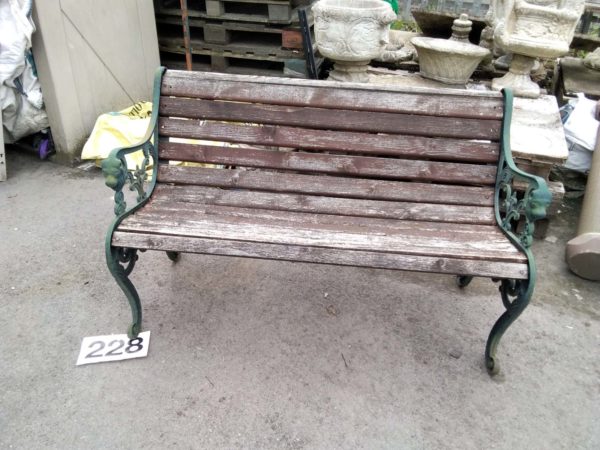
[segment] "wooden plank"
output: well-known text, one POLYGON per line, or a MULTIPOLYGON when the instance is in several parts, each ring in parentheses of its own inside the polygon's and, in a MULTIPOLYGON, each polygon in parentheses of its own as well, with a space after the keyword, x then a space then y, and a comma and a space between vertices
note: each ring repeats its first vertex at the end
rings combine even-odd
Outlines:
MULTIPOLYGON (((226 52, 221 54, 210 51, 206 51, 203 55, 194 55, 194 70, 221 70, 228 73, 236 73, 258 75, 268 75, 271 77, 286 77, 290 61, 298 61, 305 64, 305 62, 300 60, 291 60, 287 59, 258 57, 254 55, 235 55, 226 52), (227 66, 225 69, 219 69, 215 63, 218 60, 225 61, 227 66), (265 63, 267 59, 269 63, 265 63)), ((161 64, 171 68, 185 68, 185 62, 183 58, 184 53, 183 49, 164 48, 159 45, 159 49, 161 54, 161 64)), ((322 57, 316 60, 319 66, 323 61, 322 57)))
POLYGON ((279 221, 272 221, 249 218, 205 214, 189 209, 180 209, 176 212, 171 210, 140 211, 126 218, 118 227, 118 231, 126 231, 216 239, 237 240, 278 244, 310 246, 354 250, 359 250, 431 256, 514 262, 526 262, 526 256, 519 252, 507 238, 497 239, 489 239, 484 235, 478 238, 474 233, 466 237, 452 233, 428 235, 417 230, 394 230, 388 227, 383 232, 377 229, 366 232, 362 227, 322 224, 302 224, 279 221))
MULTIPOLYGON (((352 176, 441 182, 454 184, 495 185, 497 166, 454 163, 407 160, 359 156, 298 152, 288 152, 264 150, 252 148, 225 147, 168 142, 162 142, 159 146, 159 155, 160 159, 221 164, 239 166, 347 175, 352 176)), ((249 131, 254 134, 257 129, 258 140, 262 140, 259 127, 250 127, 249 131)), ((201 138, 197 135, 190 137, 201 138)), ((222 124, 215 124, 218 128, 222 124)), ((268 137, 268 132, 263 135, 268 137)))
POLYGON ((490 187, 443 185, 425 183, 362 179, 353 179, 338 177, 262 171, 234 170, 220 170, 198 167, 186 167, 160 164, 158 174, 158 182, 163 183, 171 183, 189 185, 200 185, 213 187, 250 189, 275 192, 299 193, 351 198, 447 204, 457 204, 479 206, 493 206, 494 198, 494 189, 490 187))
MULTIPOLYGON (((282 60, 294 58, 303 58, 303 53, 296 50, 290 50, 281 48, 281 43, 266 42, 259 36, 254 37, 250 37, 244 41, 233 41, 227 44, 210 42, 197 38, 191 39, 191 46, 194 54, 213 54, 238 56, 243 55, 253 55, 255 58, 266 59, 282 60)), ((163 36, 158 37, 161 48, 167 48, 176 49, 183 47, 183 38, 179 36, 163 36)))
POLYGON ((201 238, 191 238, 176 236, 164 236, 145 233, 133 233, 116 231, 113 236, 113 245, 118 246, 154 250, 162 250, 217 255, 316 263, 424 272, 504 278, 526 279, 528 275, 527 264, 515 263, 479 261, 464 259, 433 257, 349 250, 343 251, 325 248, 248 242, 232 240, 220 240, 201 238))
MULTIPOLYGON (((189 12, 190 17, 197 17, 224 20, 233 21, 244 21, 256 23, 263 23, 286 24, 297 22, 297 12, 298 8, 293 9, 289 17, 273 14, 269 14, 268 4, 256 4, 252 7, 246 7, 245 9, 235 8, 235 12, 226 12, 222 3, 218 0, 209 0, 205 8, 202 3, 196 4, 191 4, 191 8, 189 12)), ((178 8, 170 8, 158 7, 155 11, 157 15, 165 15, 180 16, 182 11, 178 8)))
POLYGON ((497 94, 473 92, 461 93, 448 89, 400 88, 310 80, 298 80, 240 75, 176 71, 170 70, 164 74, 161 91, 162 95, 255 103, 264 103, 288 106, 307 106, 319 108, 347 109, 361 111, 372 111, 470 118, 501 119, 503 115, 503 99, 497 94))
POLYGON ((493 208, 487 207, 456 205, 444 205, 425 203, 397 202, 341 198, 292 194, 287 194, 239 190, 227 190, 198 186, 180 186, 158 185, 152 199, 152 203, 186 202, 193 204, 203 204, 266 209, 352 216, 388 218, 404 220, 429 221, 492 225, 496 223, 493 208))
POLYGON ((296 227, 313 226, 324 227, 334 231, 341 228, 367 234, 371 232, 378 233, 396 234, 400 233, 404 236, 412 236, 418 239, 422 237, 433 238, 450 235, 457 241, 480 240, 506 246, 507 238, 497 225, 461 224, 442 222, 413 221, 367 217, 347 216, 276 210, 270 209, 250 208, 205 204, 194 204, 193 209, 189 208, 190 204, 185 202, 165 202, 149 202, 142 211, 137 212, 139 216, 151 216, 158 215, 176 217, 180 220, 194 220, 200 215, 231 217, 271 224, 276 223, 290 225, 296 227))
MULTIPOLYGON (((467 139, 499 140, 501 125, 501 120, 463 119, 465 118, 423 116, 412 114, 373 112, 257 104, 252 104, 184 98, 167 97, 163 96, 160 101, 160 115, 184 118, 295 126, 300 127, 337 130, 370 132, 467 139)), ((482 154, 483 161, 497 161, 497 155, 482 154)))
MULTIPOLYGON (((343 131, 313 130, 275 125, 256 126, 218 122, 202 122, 195 120, 168 119, 161 117, 158 122, 160 136, 273 147, 280 147, 331 152, 356 153, 368 155, 389 156, 408 158, 412 161, 402 160, 407 169, 399 173, 398 177, 408 176, 426 179, 430 167, 433 179, 440 181, 447 180, 459 183, 482 184, 495 184, 496 166, 447 162, 413 161, 431 159, 443 161, 460 159, 450 153, 448 148, 472 150, 465 158, 481 156, 480 144, 475 142, 421 137, 415 136, 381 135, 343 131), (447 173, 435 172, 436 168, 447 173), (409 167, 415 170, 409 174, 409 167), (412 143, 421 146, 411 146, 412 143)), ((199 161, 199 158, 221 158, 227 153, 222 149, 227 149, 232 158, 244 158, 244 152, 232 152, 233 147, 227 147, 178 143, 161 140, 159 150, 165 159, 173 159, 181 161, 199 161)), ((361 164, 362 160, 369 161, 378 159, 371 157, 354 157, 350 155, 329 155, 332 161, 341 161, 346 156, 346 164, 361 164)), ((246 148, 248 157, 261 157, 252 153, 262 150, 254 148, 246 148)), ((287 159, 304 159, 306 154, 294 156, 291 152, 287 159)), ((354 168, 349 166, 346 171, 360 173, 359 165, 354 168)), ((272 156, 261 154, 265 158, 281 158, 271 151, 272 156)), ((322 161, 325 155, 321 154, 321 159, 315 158, 314 161, 322 161)), ((398 159, 384 158, 385 161, 393 161, 398 159)))

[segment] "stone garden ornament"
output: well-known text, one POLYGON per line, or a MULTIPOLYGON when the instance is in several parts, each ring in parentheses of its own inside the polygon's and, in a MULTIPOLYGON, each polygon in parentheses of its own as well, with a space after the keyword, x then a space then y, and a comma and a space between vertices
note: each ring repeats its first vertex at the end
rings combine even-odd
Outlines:
POLYGON ((470 43, 468 38, 473 24, 465 13, 453 22, 453 35, 449 40, 426 37, 413 37, 411 42, 418 52, 420 72, 421 76, 448 84, 465 85, 469 80, 479 63, 490 54, 490 51, 484 48, 470 43))
POLYGON ((499 2, 495 2, 495 16, 494 39, 496 44, 504 51, 514 53, 508 73, 502 77, 493 80, 492 87, 498 91, 506 87, 512 88, 515 94, 522 97, 537 98, 540 94, 540 87, 530 79, 530 73, 537 58, 556 58, 567 53, 578 21, 584 9, 585 0, 506 0, 499 2))
POLYGON ((312 7, 315 24, 315 38, 319 52, 324 56, 334 61, 334 69, 330 74, 330 78, 337 81, 368 82, 367 66, 371 60, 381 56, 388 43, 389 25, 398 18, 390 5, 382 0, 320 0, 312 7))

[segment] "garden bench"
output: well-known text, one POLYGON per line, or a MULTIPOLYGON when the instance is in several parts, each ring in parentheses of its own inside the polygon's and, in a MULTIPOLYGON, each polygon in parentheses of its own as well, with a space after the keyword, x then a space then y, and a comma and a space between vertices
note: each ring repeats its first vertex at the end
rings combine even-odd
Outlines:
POLYGON ((140 250, 162 250, 175 262, 183 252, 426 272, 456 275, 459 286, 465 287, 474 276, 491 278, 500 284, 501 297, 506 309, 491 330, 484 355, 489 373, 497 372, 496 347, 503 333, 528 305, 535 284, 535 265, 530 249, 535 220, 543 218, 551 197, 544 180, 516 169, 508 149, 512 94, 388 87, 158 69, 157 71, 151 127, 143 143, 115 151, 102 163, 107 185, 115 190, 115 219, 106 236, 106 254, 109 269, 129 300, 133 316, 130 337, 139 334, 142 314, 139 296, 129 278, 140 250), (145 162, 133 172, 126 169, 125 154, 143 150, 145 162), (138 193, 136 204, 127 210, 123 189, 127 184, 138 193), (201 163, 205 165, 174 165, 172 161, 201 163))

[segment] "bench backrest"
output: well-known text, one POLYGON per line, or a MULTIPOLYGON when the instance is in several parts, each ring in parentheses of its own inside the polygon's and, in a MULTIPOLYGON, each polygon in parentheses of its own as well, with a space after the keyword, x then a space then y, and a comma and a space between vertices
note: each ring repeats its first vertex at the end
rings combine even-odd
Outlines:
MULTIPOLYGON (((443 90, 389 88, 376 86, 169 70, 164 73, 159 109, 159 166, 158 183, 178 184, 330 196, 349 198, 453 205, 492 206, 498 161, 504 102, 500 94, 443 90), (172 160, 221 165, 228 170, 192 167, 177 167, 167 164, 172 160), (173 138, 191 139, 195 141, 174 142, 173 138)), ((458 219, 452 221, 477 223, 477 219, 458 219)), ((486 223, 493 222, 493 217, 486 213, 486 223)))

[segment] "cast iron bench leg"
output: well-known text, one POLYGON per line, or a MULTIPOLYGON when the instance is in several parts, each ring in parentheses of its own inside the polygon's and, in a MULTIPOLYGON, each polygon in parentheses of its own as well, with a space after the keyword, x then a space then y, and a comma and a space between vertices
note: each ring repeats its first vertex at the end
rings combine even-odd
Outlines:
POLYGON ((142 314, 141 303, 137 292, 133 284, 128 277, 132 271, 138 258, 136 249, 113 247, 111 246, 106 255, 107 259, 107 265, 111 273, 129 301, 132 313, 133 321, 128 330, 128 336, 132 338, 136 337, 141 330, 142 314))
POLYGON ((168 251, 166 251, 167 256, 172 262, 176 263, 180 258, 180 252, 168 251))
POLYGON ((506 310, 500 317, 494 325, 489 335, 486 346, 485 355, 485 361, 486 367, 491 376, 498 373, 499 369, 499 365, 496 356, 496 351, 501 338, 510 325, 518 318, 528 305, 533 292, 533 284, 528 280, 505 280, 501 280, 500 291, 502 300, 506 310))
POLYGON ((473 276, 466 276, 458 275, 456 278, 456 282, 458 287, 460 288, 464 288, 468 286, 471 282, 473 278, 473 276))

